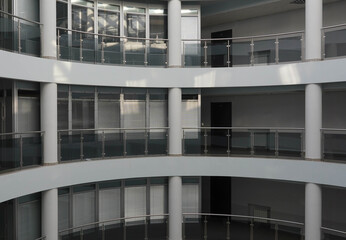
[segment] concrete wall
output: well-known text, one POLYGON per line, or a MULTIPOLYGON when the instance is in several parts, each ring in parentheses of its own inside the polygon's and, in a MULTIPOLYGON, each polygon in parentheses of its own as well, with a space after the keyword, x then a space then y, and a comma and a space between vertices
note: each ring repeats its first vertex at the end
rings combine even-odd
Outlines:
MULTIPOLYGON (((202 38, 210 38, 212 32, 221 31, 231 29, 233 30, 233 37, 249 36, 280 33, 295 31, 300 31, 305 29, 305 8, 297 10, 290 11, 277 14, 259 17, 225 24, 206 28, 202 28, 202 38)), ((340 1, 338 2, 324 5, 324 17, 323 26, 329 26, 339 24, 346 23, 346 16, 345 12, 346 6, 346 1, 340 1)))
POLYGON ((325 91, 323 94, 323 106, 322 104, 323 112, 323 128, 346 128, 346 107, 344 103, 346 103, 346 91, 325 91))
POLYGON ((269 94, 251 95, 241 95, 219 96, 210 96, 202 97, 202 121, 205 126, 210 126, 210 111, 211 102, 232 102, 232 123, 233 127, 281 127, 304 128, 305 115, 304 112, 305 101, 304 92, 294 92, 292 93, 269 94))

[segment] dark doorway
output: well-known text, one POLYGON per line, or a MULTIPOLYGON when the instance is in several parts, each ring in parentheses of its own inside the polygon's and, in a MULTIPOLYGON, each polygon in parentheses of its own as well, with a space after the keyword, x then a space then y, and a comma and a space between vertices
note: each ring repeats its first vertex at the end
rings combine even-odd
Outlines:
POLYGON ((210 205, 211 213, 226 214, 231 214, 231 179, 233 178, 227 177, 210 177, 210 205))
MULTIPOLYGON (((211 41, 211 66, 214 67, 231 67, 231 56, 227 57, 230 52, 231 51, 228 51, 227 45, 231 45, 232 41, 230 39, 229 41, 225 40, 214 40, 216 41, 211 41)), ((229 30, 221 31, 211 33, 211 38, 232 38, 232 29, 229 30)))
POLYGON ((208 154, 219 155, 227 155, 230 147, 229 145, 228 136, 231 133, 229 129, 232 125, 232 102, 211 102, 211 127, 222 128, 220 129, 211 129, 208 135, 208 154))

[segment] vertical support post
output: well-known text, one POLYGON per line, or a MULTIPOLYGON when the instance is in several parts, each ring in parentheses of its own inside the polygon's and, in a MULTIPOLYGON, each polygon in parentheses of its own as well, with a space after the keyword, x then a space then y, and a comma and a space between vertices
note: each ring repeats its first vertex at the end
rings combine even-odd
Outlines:
POLYGON ((204 238, 203 236, 204 240, 207 240, 207 225, 208 221, 207 220, 207 216, 205 216, 204 219, 204 232, 203 230, 204 234, 204 238))
POLYGON ((207 67, 208 63, 207 53, 208 45, 207 47, 207 42, 205 39, 204 44, 204 66, 207 67))
POLYGON ((127 41, 127 39, 120 39, 120 43, 122 44, 123 54, 123 64, 126 65, 126 46, 125 41, 127 41))
POLYGON ((305 24, 306 42, 305 46, 306 54, 305 56, 307 61, 316 61, 321 60, 322 55, 321 48, 322 44, 321 41, 322 41, 321 34, 323 14, 323 0, 306 0, 305 9, 305 24))
POLYGON ((84 158, 83 144, 84 136, 83 138, 83 133, 81 130, 80 137, 80 160, 83 160, 84 158))
POLYGON ((126 223, 125 219, 123 219, 124 223, 123 221, 123 240, 126 240, 127 239, 126 234, 126 223))
POLYGON ((250 45, 251 51, 250 61, 250 65, 253 66, 254 64, 254 40, 252 37, 250 45))
POLYGON ((279 155, 279 135, 278 130, 275 130, 275 156, 278 157, 279 155))
POLYGON ((254 221, 252 217, 250 225, 250 240, 254 240, 254 225, 253 221, 254 221))
POLYGON ((102 228, 102 240, 105 240, 105 226, 103 223, 102 228))
POLYGON ((81 32, 80 35, 80 51, 79 49, 80 53, 80 62, 84 61, 83 60, 83 40, 82 36, 83 36, 81 32))
POLYGON ((251 155, 254 155, 255 154, 254 145, 254 131, 252 130, 250 130, 250 141, 251 155))
POLYGON ((103 65, 105 61, 104 48, 105 44, 103 40, 103 36, 102 38, 101 47, 101 62, 103 65))
POLYGON ((317 240, 321 239, 321 232, 322 212, 322 195, 321 186, 318 185, 313 183, 307 183, 305 187, 305 239, 308 240, 317 240))
POLYGON ((17 26, 18 30, 18 53, 21 53, 22 48, 21 47, 21 22, 19 18, 18 20, 18 28, 17 26))
POLYGON ((275 63, 278 64, 279 62, 279 40, 277 35, 275 42, 275 63))
POLYGON ((40 0, 40 21, 42 24, 42 28, 41 53, 42 57, 47 58, 53 59, 57 59, 57 50, 56 43, 57 45, 56 34, 56 0, 40 0))
POLYGON ((226 228, 227 226, 226 233, 226 240, 230 240, 230 219, 231 218, 227 217, 226 228))
POLYGON ((278 240, 278 224, 275 224, 275 240, 278 240))
POLYGON ((169 54, 168 67, 176 67, 180 68, 181 66, 181 1, 179 0, 169 0, 168 3, 168 28, 169 50, 169 54))
POLYGON ((58 240, 58 190, 56 189, 53 189, 42 192, 42 224, 42 236, 46 236, 46 239, 58 240))
POLYGON ((83 240, 84 238, 84 237, 83 234, 84 236, 83 229, 84 228, 81 228, 80 231, 80 240, 83 240))
POLYGON ((230 129, 227 129, 227 155, 230 156, 230 151, 231 153, 230 148, 230 135, 231 137, 230 133, 230 129))
POLYGON ((207 129, 205 127, 204 132, 204 154, 207 155, 208 151, 208 141, 207 137, 208 137, 207 133, 207 129))
POLYGON ((23 166, 23 141, 22 134, 20 134, 20 168, 24 167, 23 166))
POLYGON ((102 131, 102 157, 104 160, 105 156, 105 133, 106 132, 102 131))
POLYGON ((61 55, 60 50, 60 37, 61 39, 60 33, 60 29, 57 29, 57 59, 59 60, 61 55))
POLYGON ((58 144, 58 157, 57 161, 60 162, 61 162, 61 140, 62 142, 61 136, 61 132, 58 132, 58 140, 57 138, 58 144))
POLYGON ((321 43, 322 59, 325 59, 326 54, 325 51, 325 38, 326 38, 325 34, 325 30, 323 28, 321 31, 321 43))
POLYGON ((182 92, 180 88, 171 88, 173 89, 169 89, 168 96, 168 105, 169 127, 169 154, 172 155, 181 155, 182 153, 182 143, 181 141, 182 137, 181 130, 182 132, 181 125, 181 104, 182 92))
POLYGON ((181 240, 182 238, 182 178, 178 176, 174 176, 176 177, 170 177, 169 180, 169 239, 172 240, 181 240))
POLYGON ((145 134, 145 150, 144 154, 147 155, 148 155, 148 144, 149 138, 148 140, 149 137, 148 130, 146 127, 145 131, 144 136, 145 134))
POLYGON ((325 130, 321 129, 321 160, 324 160, 325 159, 324 146, 324 131, 325 130))
POLYGON ((230 59, 230 49, 231 45, 230 44, 230 40, 227 40, 227 67, 230 67, 231 62, 230 59))
POLYGON ((127 154, 126 141, 127 141, 126 130, 122 130, 125 131, 123 133, 123 137, 124 147, 123 145, 124 149, 124 158, 127 154))
MULTIPOLYGON (((144 45, 145 49, 144 47, 145 52, 144 59, 144 66, 147 66, 148 64, 148 45, 146 40, 143 40, 145 44, 144 45)), ((148 40, 149 42, 149 46, 150 44, 150 40, 148 40)))

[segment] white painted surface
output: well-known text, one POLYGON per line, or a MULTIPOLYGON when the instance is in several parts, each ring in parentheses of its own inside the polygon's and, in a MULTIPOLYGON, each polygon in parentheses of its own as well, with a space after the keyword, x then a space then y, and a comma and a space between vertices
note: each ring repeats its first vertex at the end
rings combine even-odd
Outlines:
POLYGON ((168 48, 169 46, 168 65, 171 67, 181 67, 181 1, 179 0, 169 0, 168 3, 168 37, 169 41, 168 48))
POLYGON ((169 225, 169 239, 172 240, 181 240, 182 238, 182 204, 182 178, 177 176, 174 176, 169 178, 169 187, 168 185, 169 193, 168 199, 169 205, 169 221, 168 219, 169 225))
POLYGON ((308 159, 313 159, 317 160, 321 159, 321 133, 320 131, 322 127, 322 89, 320 85, 316 84, 307 84, 305 91, 305 146, 306 150, 305 157, 308 159))
POLYGON ((321 30, 323 25, 322 21, 323 13, 323 0, 307 0, 305 6, 305 58, 308 60, 312 60, 321 59, 321 30))
POLYGON ((55 0, 40 0, 40 21, 43 25, 41 30, 42 38, 41 40, 42 44, 41 50, 42 50, 41 56, 51 58, 56 58, 57 55, 56 46, 56 2, 55 0))
POLYGON ((57 163, 57 84, 53 83, 41 83, 41 92, 40 90, 41 96, 40 102, 41 112, 41 131, 44 131, 43 144, 44 148, 43 155, 44 163, 57 163))
POLYGON ((306 184, 305 193, 305 240, 312 240, 321 239, 321 232, 322 212, 322 191, 320 186, 316 184, 312 183, 308 183, 306 184))
POLYGON ((42 212, 41 210, 42 218, 42 236, 46 236, 46 239, 53 240, 57 240, 58 238, 58 190, 56 189, 53 189, 42 192, 42 212))
POLYGON ((342 82, 346 80, 346 58, 323 61, 250 67, 220 68, 151 68, 112 66, 102 66, 94 64, 67 62, 33 57, 4 51, 0 51, 0 58, 1 70, 0 77, 7 78, 41 82, 54 82, 62 84, 75 84, 95 86, 141 87, 168 88, 176 87, 183 88, 222 87, 259 86, 290 85, 331 82, 342 82), (17 71, 19 66, 22 71, 17 71))
POLYGON ((310 182, 318 184, 346 187, 346 164, 319 162, 299 160, 285 160, 265 158, 209 157, 150 157, 146 158, 130 158, 79 162, 62 164, 33 168, 0 175, 0 202, 33 193, 66 186, 93 182, 122 179, 149 177, 174 176, 224 176, 265 179, 281 180, 297 182, 310 182))
POLYGON ((182 153, 182 146, 181 141, 182 137, 181 130, 181 121, 182 123, 181 117, 182 117, 181 113, 182 105, 181 100, 182 96, 182 92, 180 88, 171 88, 173 89, 169 89, 168 96, 168 114, 169 122, 168 120, 169 128, 169 137, 168 135, 169 141, 168 140, 169 146, 169 154, 176 155, 181 155, 182 153))

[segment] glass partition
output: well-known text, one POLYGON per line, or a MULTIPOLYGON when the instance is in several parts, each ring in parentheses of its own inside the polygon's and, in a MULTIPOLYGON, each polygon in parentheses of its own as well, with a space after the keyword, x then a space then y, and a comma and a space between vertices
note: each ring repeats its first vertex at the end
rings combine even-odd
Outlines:
POLYGON ((346 26, 342 26, 344 27, 338 27, 334 28, 326 29, 324 33, 324 57, 327 58, 337 57, 344 56, 346 55, 346 26))
POLYGON ((301 61, 302 59, 302 36, 297 36, 295 37, 285 37, 279 38, 279 44, 278 42, 279 47, 278 52, 279 50, 279 57, 278 61, 281 62, 286 62, 301 61))
POLYGON ((346 157, 346 151, 345 147, 346 141, 346 131, 341 129, 339 130, 322 130, 322 139, 323 143, 322 154, 323 159, 328 160, 345 161, 346 157))

